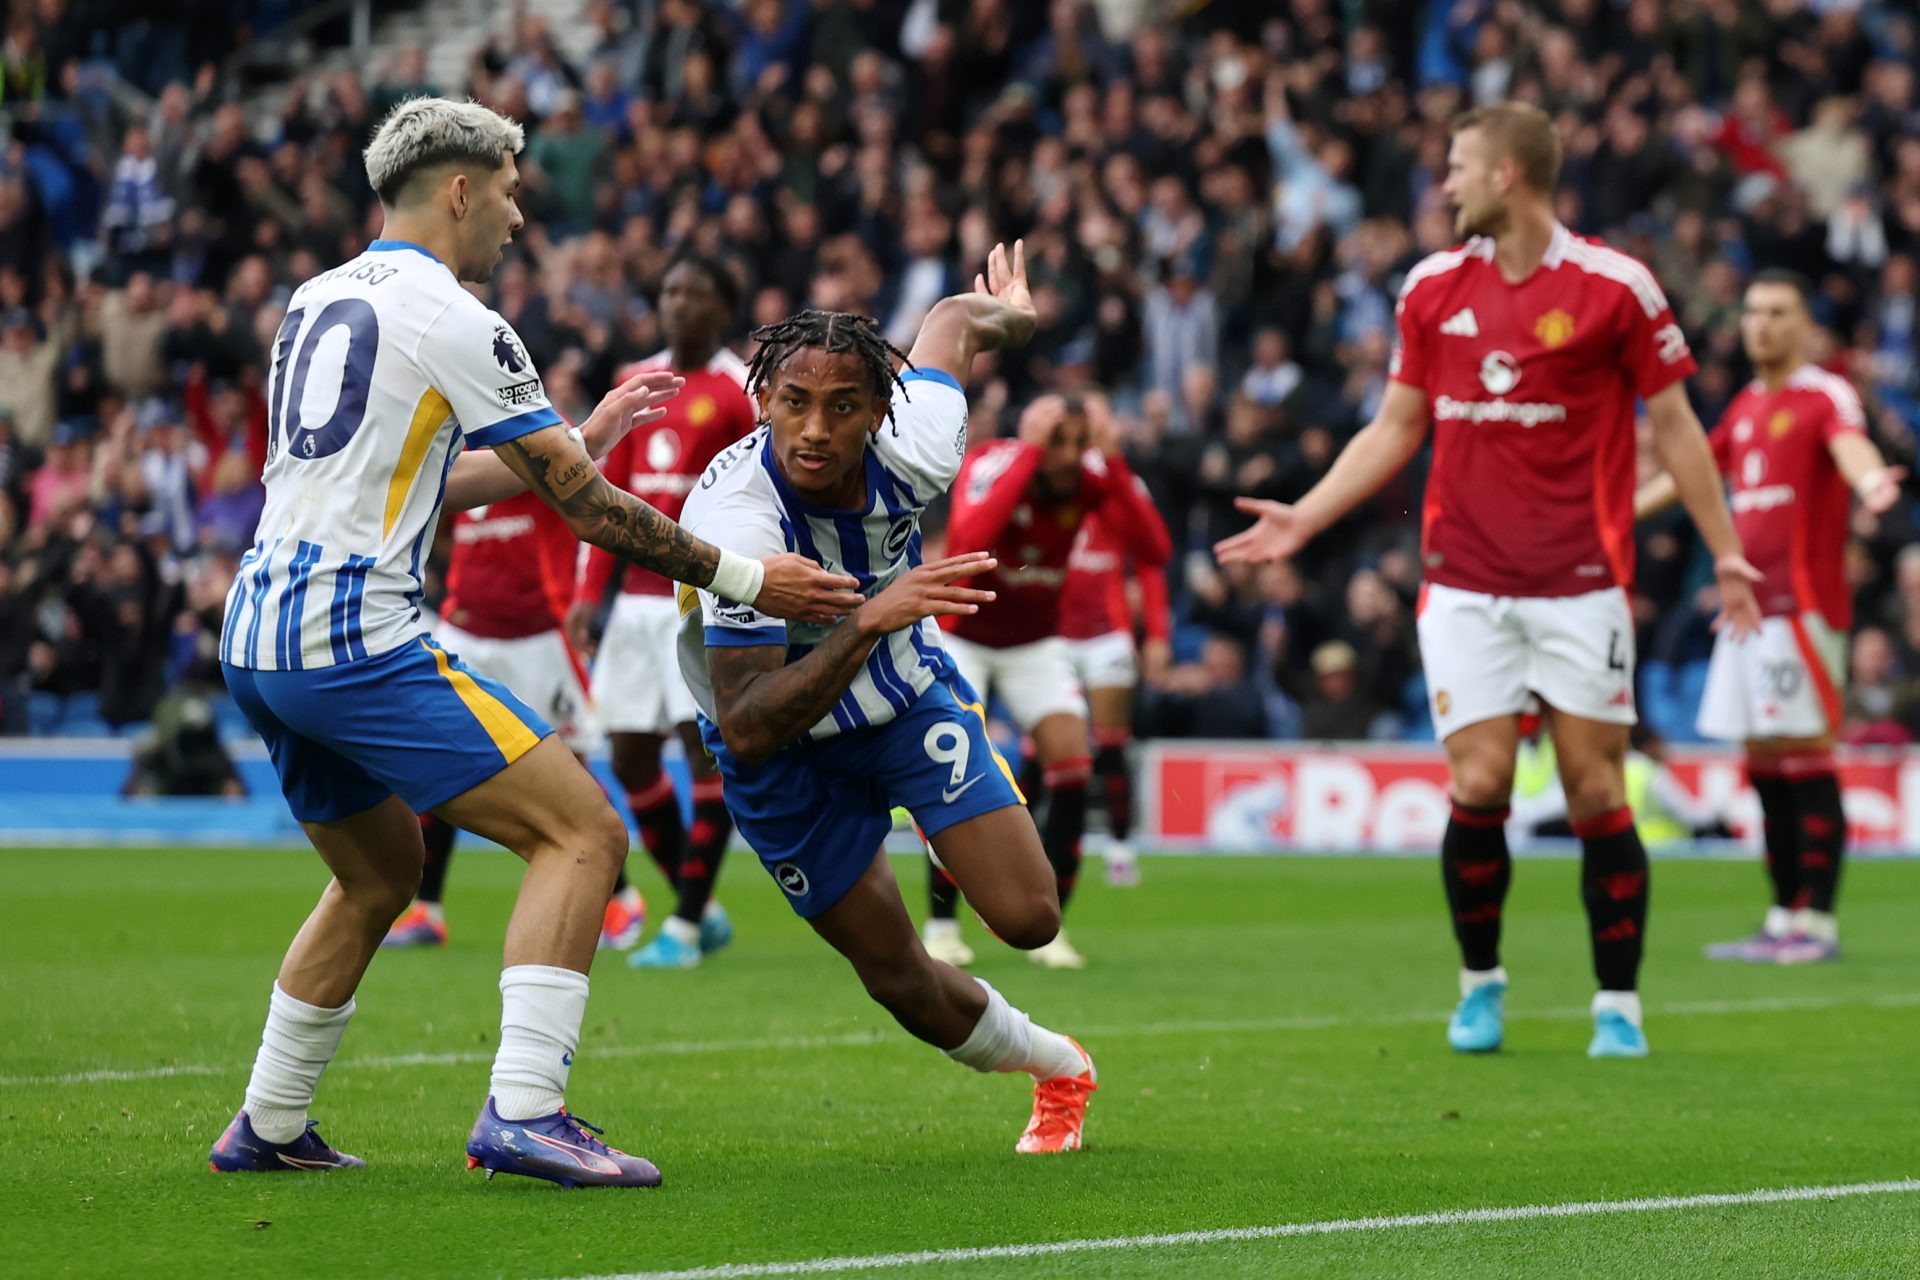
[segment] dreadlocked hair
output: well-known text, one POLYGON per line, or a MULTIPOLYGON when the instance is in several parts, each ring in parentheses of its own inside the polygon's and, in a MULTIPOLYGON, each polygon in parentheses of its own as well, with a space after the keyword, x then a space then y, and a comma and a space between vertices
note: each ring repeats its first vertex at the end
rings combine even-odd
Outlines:
MULTIPOLYGON (((748 365, 748 392, 755 392, 771 381, 775 372, 795 351, 812 348, 832 353, 852 352, 860 358, 870 376, 876 394, 884 394, 897 385, 905 395, 905 384, 892 363, 897 358, 908 370, 913 368, 908 358, 881 335, 873 317, 835 311, 807 309, 777 323, 760 327, 748 335, 759 344, 748 365)), ((888 420, 897 431, 889 398, 888 420)))

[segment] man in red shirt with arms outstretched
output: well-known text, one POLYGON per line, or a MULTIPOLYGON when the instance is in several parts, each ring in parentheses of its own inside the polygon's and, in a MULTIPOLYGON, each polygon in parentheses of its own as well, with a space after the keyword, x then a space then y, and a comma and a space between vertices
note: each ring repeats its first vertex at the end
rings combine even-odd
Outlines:
MULTIPOLYGON (((1847 827, 1831 750, 1840 724, 1851 600, 1844 562, 1851 498, 1857 493, 1867 510, 1879 515, 1898 501, 1903 470, 1889 467, 1867 435, 1860 400, 1849 382, 1805 359, 1812 326, 1805 282, 1789 271, 1760 272, 1747 289, 1740 329, 1756 378, 1730 402, 1711 438, 1716 461, 1731 481, 1734 522, 1749 557, 1765 575, 1758 596, 1764 618, 1757 633, 1740 641, 1723 633, 1715 643, 1697 725, 1706 737, 1745 743, 1750 780, 1761 802, 1767 866, 1775 897, 1759 935, 1707 948, 1709 957, 1768 963, 1801 963, 1837 957, 1837 925, 1833 913, 1847 827)), ((1643 488, 1635 503, 1640 515, 1668 506, 1678 495, 1671 476, 1660 476, 1643 488)))
MULTIPOLYGON (((992 550, 999 567, 972 584, 998 594, 974 614, 942 620, 947 651, 982 700, 997 692, 1020 728, 1032 738, 1048 796, 1042 831, 1043 845, 1055 873, 1063 911, 1077 881, 1091 768, 1086 702, 1067 641, 1060 634, 1060 604, 1070 553, 1084 520, 1131 486, 1133 479, 1117 443, 1104 401, 1047 395, 1035 400, 1021 416, 1016 439, 993 441, 968 453, 953 488, 947 554, 992 550)), ((933 881, 933 916, 925 933, 930 951, 958 964, 970 959, 953 921, 954 900, 937 869, 933 881)), ((1086 962, 1062 933, 1029 956, 1047 967, 1081 968, 1086 962)))
MULTIPOLYGON (((679 969, 697 966, 703 954, 726 945, 733 931, 711 895, 733 826, 723 799, 723 785, 693 723, 697 711, 676 663, 679 615, 670 581, 595 549, 586 558, 568 626, 576 644, 593 653, 590 625, 619 568, 627 569, 597 648, 591 688, 597 709, 611 738, 613 772, 626 794, 642 842, 676 893, 676 907, 652 942, 628 958, 635 967, 679 969), (671 780, 661 767, 661 751, 669 733, 681 736, 691 776, 694 823, 686 829, 671 780)), ((745 392, 746 364, 722 343, 739 303, 738 284, 722 262, 685 253, 662 276, 659 310, 668 348, 628 370, 670 369, 686 382, 660 422, 630 434, 609 455, 602 468, 613 481, 674 518, 714 456, 753 430, 758 418, 745 392)))
POLYGON ((1298 505, 1240 498, 1257 525, 1218 544, 1222 561, 1266 561, 1291 556, 1410 461, 1434 423, 1433 458, 1423 517, 1424 584, 1418 629, 1435 725, 1448 750, 1454 810, 1441 847, 1444 880, 1462 957, 1462 999, 1447 1030, 1451 1046, 1466 1053, 1500 1048, 1506 975, 1499 958, 1500 919, 1512 867, 1504 835, 1521 712, 1534 695, 1546 705, 1574 830, 1583 843, 1582 883, 1597 979, 1591 1057, 1639 1057, 1647 1052, 1637 988, 1647 903, 1648 864, 1625 799, 1624 760, 1633 713, 1633 627, 1626 594, 1633 577, 1634 401, 1644 400, 1659 454, 1714 556, 1725 624, 1741 634, 1757 626, 1756 571, 1743 559, 1704 433, 1686 399, 1683 380, 1696 366, 1653 274, 1630 256, 1569 233, 1551 212, 1561 153, 1551 120, 1534 107, 1507 102, 1467 113, 1455 125, 1445 189, 1467 243, 1423 260, 1407 275, 1396 312, 1398 341, 1381 409, 1298 505))

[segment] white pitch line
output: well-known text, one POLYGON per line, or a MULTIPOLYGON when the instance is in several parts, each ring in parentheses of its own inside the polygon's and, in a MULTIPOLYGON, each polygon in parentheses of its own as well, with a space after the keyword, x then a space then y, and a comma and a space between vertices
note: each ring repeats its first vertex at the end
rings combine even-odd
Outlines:
POLYGON ((1762 1205, 1920 1192, 1920 1177, 1901 1180, 1707 1194, 1440 1211, 1414 1214, 1286 1223, 1249 1227, 828 1258, 782 1262, 752 1263, 586 1277, 581 1280, 749 1280, 753 1278, 829 1274, 996 1260, 1019 1260, 1056 1255, 1206 1245, 1287 1238, 1636 1213, 1762 1205))
MULTIPOLYGON (((1443 1010, 1374 1015, 1312 1015, 1257 1019, 1194 1020, 1072 1028, 1083 1039, 1153 1038, 1185 1034, 1248 1034, 1356 1028, 1437 1025, 1444 1021, 1443 1010)), ((870 1046, 899 1040, 899 1033, 889 1028, 833 1035, 677 1041, 589 1046, 588 1055, 594 1058, 666 1057, 722 1053, 783 1052, 870 1046)), ((1920 992, 1853 998, 1805 997, 1764 997, 1745 1000, 1678 1002, 1653 1008, 1651 1016, 1707 1016, 1804 1011, 1854 1007, 1901 1008, 1920 1006, 1920 992)), ((0 1076, 0 1088, 74 1085, 230 1075, 248 1069, 249 1062, 221 1064, 177 1064, 148 1068, 101 1069, 57 1074, 0 1076)), ((472 1065, 491 1062, 496 1053, 492 1048, 434 1053, 421 1052, 346 1058, 332 1065, 333 1070, 386 1070, 411 1067, 472 1065)), ((1508 1012, 1509 1022, 1586 1020, 1590 1011, 1572 1007, 1508 1012)))

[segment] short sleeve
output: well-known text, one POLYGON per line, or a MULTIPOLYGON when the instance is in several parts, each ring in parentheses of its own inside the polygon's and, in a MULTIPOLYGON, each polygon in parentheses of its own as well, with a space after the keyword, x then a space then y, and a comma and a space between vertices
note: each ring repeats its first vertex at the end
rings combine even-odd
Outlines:
POLYGON ((1629 270, 1625 298, 1622 304, 1624 334, 1621 348, 1622 364, 1631 379, 1637 397, 1645 401, 1696 371, 1697 367, 1685 336, 1664 295, 1650 271, 1635 261, 1629 270))
POLYGON ((1389 378, 1426 392, 1429 367, 1429 346, 1427 334, 1418 317, 1413 301, 1413 292, 1419 281, 1418 277, 1411 277, 1403 287, 1395 309, 1395 335, 1389 365, 1389 378))
MULTIPOLYGON (((741 491, 747 486, 729 483, 694 489, 683 509, 680 523, 690 534, 754 560, 780 554, 790 550, 777 513, 767 504, 755 503, 741 491)), ((787 623, 749 606, 702 590, 697 592, 705 643, 708 647, 743 647, 787 644, 787 623)), ((683 613, 690 610, 685 587, 680 595, 683 613)))
POLYGON ((551 405, 526 348, 510 324, 488 308, 456 302, 429 325, 421 341, 418 360, 431 385, 447 400, 471 447, 491 447, 564 421, 551 405))
POLYGON ((905 371, 892 399, 893 423, 883 424, 875 443, 882 461, 911 484, 922 503, 952 488, 967 450, 968 401, 960 382, 949 373, 928 368, 905 371))
POLYGON ((1831 411, 1825 415, 1821 428, 1822 440, 1829 442, 1841 435, 1866 431, 1866 422, 1862 403, 1853 385, 1839 374, 1829 374, 1822 378, 1822 389, 1831 406, 1831 411))

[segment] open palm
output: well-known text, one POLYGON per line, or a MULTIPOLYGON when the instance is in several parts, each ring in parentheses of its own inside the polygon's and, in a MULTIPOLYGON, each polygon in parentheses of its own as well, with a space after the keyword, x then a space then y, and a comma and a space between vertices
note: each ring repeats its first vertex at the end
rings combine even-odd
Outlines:
POLYGON ((986 274, 976 275, 975 286, 976 292, 991 296, 1030 316, 1037 315, 1028 283, 1023 240, 1016 239, 1010 259, 1004 243, 997 243, 989 254, 986 274))

